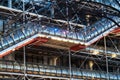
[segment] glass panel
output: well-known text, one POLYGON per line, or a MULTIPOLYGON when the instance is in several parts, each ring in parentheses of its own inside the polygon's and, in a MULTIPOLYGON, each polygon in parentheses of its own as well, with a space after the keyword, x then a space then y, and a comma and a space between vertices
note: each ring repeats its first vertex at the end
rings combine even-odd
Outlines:
POLYGON ((9 45, 12 45, 14 42, 11 36, 12 35, 10 35, 6 37, 7 41, 8 41, 9 45))
POLYGON ((7 48, 8 44, 8 43, 5 37, 1 39, 3 48, 7 48))
POLYGON ((13 38, 16 44, 19 40, 18 32, 17 31, 13 33, 13 38))
POLYGON ((33 65, 34 72, 35 71, 39 71, 38 66, 39 65, 33 65))
POLYGON ((0 43, 0 52, 3 48, 1 42, 0 43))
POLYGON ((19 34, 19 36, 21 40, 25 38, 25 36, 23 32, 21 31, 23 30, 20 30, 18 36, 19 34))
POLYGON ((58 68, 57 66, 56 70, 57 76, 61 76, 62 72, 61 74, 61 68, 58 68))
POLYGON ((23 31, 24 35, 27 37, 30 35, 30 31, 26 28, 24 28, 23 31))
POLYGON ((101 74, 101 78, 106 78, 106 74, 103 72, 99 73, 101 74))
POLYGON ((84 72, 79 69, 77 69, 77 72, 76 72, 78 76, 83 76, 82 73, 82 72, 84 72))

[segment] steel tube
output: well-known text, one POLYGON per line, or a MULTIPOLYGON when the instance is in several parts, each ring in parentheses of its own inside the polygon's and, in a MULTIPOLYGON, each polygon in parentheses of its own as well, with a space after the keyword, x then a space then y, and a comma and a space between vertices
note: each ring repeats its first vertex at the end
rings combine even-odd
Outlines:
MULTIPOLYGON (((61 75, 63 77, 64 76, 69 77, 69 68, 65 67, 67 68, 63 67, 52 66, 48 66, 37 64, 29 64, 31 63, 28 64, 27 62, 26 66, 27 64, 26 68, 26 72, 32 71, 33 72, 40 72, 37 74, 41 73, 45 73, 43 74, 45 75, 49 74, 51 76, 55 76, 51 74, 61 75)), ((97 78, 106 79, 107 77, 107 73, 103 71, 97 71, 91 70, 93 71, 89 70, 83 70, 76 68, 71 68, 71 75, 72 73, 71 79, 73 76, 84 77, 82 76, 86 77, 97 78)), ((10 64, 5 65, 7 64, 1 63, 0 62, 1 67, 0 65, 1 70, 3 67, 3 69, 7 68, 7 70, 20 70, 20 69, 24 70, 24 67, 21 63, 21 66, 17 65, 16 66, 16 62, 15 64, 11 62, 8 63, 10 64)), ((108 76, 110 80, 113 79, 115 80, 119 80, 120 78, 120 74, 114 73, 109 73, 108 76)))
MULTIPOLYGON (((51 26, 47 26, 43 27, 43 25, 39 25, 39 27, 36 23, 36 25, 32 25, 35 24, 31 22, 31 23, 26 24, 26 27, 25 28, 21 28, 11 33, 7 36, 3 36, 0 40, 0 45, 1 43, 0 47, 1 53, 0 55, 2 55, 3 52, 1 51, 8 51, 5 49, 9 48, 13 48, 11 50, 17 47, 18 46, 14 47, 12 46, 14 45, 18 45, 16 44, 21 42, 21 45, 25 46, 24 45, 25 43, 23 42, 22 44, 22 41, 35 35, 38 34, 36 37, 44 37, 59 40, 57 39, 64 41, 76 43, 77 42, 79 44, 90 45, 96 41, 104 36, 106 36, 109 32, 113 30, 117 27, 113 22, 103 18, 103 19, 97 22, 91 26, 87 28, 86 29, 87 32, 83 32, 85 31, 84 27, 81 31, 77 32, 78 35, 76 36, 75 34, 77 33, 72 32, 72 34, 68 33, 66 34, 63 32, 60 31, 64 31, 66 30, 59 28, 61 27, 56 26, 52 27, 51 26), (92 30, 94 27, 94 31, 92 30), (102 26, 100 25, 101 23, 102 25, 102 26), (88 34, 89 32, 89 36, 88 34), (58 30, 55 30, 56 29, 58 30), (82 37, 83 36, 85 37, 82 37)), ((115 19, 116 22, 119 22, 120 20, 120 18, 116 17, 112 17, 110 18, 115 19)), ((27 39, 30 40, 32 39, 27 39)))

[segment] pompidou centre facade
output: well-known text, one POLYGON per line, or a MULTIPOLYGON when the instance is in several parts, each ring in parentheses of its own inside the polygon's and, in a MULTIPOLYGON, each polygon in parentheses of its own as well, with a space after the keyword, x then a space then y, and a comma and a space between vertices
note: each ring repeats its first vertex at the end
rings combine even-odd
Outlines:
POLYGON ((120 80, 120 0, 0 0, 0 80, 120 80))

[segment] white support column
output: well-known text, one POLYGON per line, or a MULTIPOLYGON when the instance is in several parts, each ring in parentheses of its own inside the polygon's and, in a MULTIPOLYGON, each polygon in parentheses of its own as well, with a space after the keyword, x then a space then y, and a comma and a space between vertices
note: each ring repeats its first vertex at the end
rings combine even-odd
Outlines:
POLYGON ((57 65, 57 61, 58 57, 51 57, 49 61, 50 63, 50 65, 54 65, 55 67, 57 65))
POLYGON ((53 59, 53 65, 56 66, 57 64, 57 59, 59 58, 55 57, 53 59))

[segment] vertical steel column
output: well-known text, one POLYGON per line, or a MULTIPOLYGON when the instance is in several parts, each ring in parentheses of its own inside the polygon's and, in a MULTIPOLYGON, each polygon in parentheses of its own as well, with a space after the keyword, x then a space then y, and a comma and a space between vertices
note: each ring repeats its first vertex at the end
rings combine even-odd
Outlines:
POLYGON ((69 70, 70 74, 69 72, 70 78, 69 80, 71 80, 71 52, 69 48, 69 70))
MULTIPOLYGON (((70 31, 69 17, 69 5, 68 7, 69 0, 66 0, 66 7, 67 5, 66 9, 66 13, 68 26, 67 26, 70 31)), ((70 48, 68 52, 69 52, 69 73, 70 77, 69 80, 71 80, 71 53, 70 48)), ((66 36, 67 38, 67 35, 66 36)))
POLYGON ((23 55, 24 59, 24 80, 26 80, 26 55, 25 46, 23 47, 24 57, 23 55))
POLYGON ((105 52, 106 60, 106 64, 107 76, 107 80, 109 80, 109 73, 108 62, 107 53, 106 52, 107 48, 106 43, 106 39, 104 35, 104 40, 105 52))
POLYGON ((12 8, 12 0, 8 0, 8 7, 11 8, 12 8))
MULTIPOLYGON (((23 54, 24 60, 24 80, 26 80, 26 56, 25 45, 23 48, 24 56, 23 54)), ((22 0, 23 2, 23 26, 25 26, 25 5, 24 0, 22 0)))
POLYGON ((51 17, 54 18, 55 17, 54 14, 55 10, 54 12, 54 2, 52 2, 51 7, 51 17))

